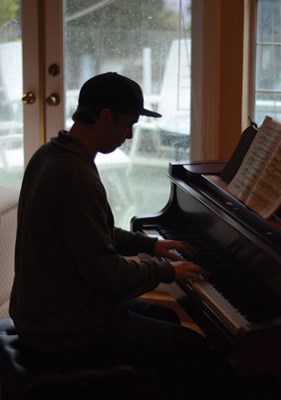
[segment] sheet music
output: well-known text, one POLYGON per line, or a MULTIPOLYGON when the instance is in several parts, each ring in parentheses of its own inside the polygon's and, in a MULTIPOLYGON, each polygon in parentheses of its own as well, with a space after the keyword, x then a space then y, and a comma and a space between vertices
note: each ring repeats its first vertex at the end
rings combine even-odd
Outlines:
POLYGON ((280 207, 281 197, 281 124, 269 117, 266 117, 240 167, 233 179, 227 187, 228 191, 237 198, 245 203, 249 207, 265 218, 269 217, 280 207))

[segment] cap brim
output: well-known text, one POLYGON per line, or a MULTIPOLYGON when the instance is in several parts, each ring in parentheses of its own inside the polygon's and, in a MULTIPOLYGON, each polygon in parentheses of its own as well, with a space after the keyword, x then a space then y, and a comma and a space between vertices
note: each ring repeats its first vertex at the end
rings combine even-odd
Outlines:
POLYGON ((140 115, 142 115, 150 117, 158 118, 162 117, 162 115, 154 111, 151 111, 146 109, 142 109, 142 112, 141 110, 140 115))

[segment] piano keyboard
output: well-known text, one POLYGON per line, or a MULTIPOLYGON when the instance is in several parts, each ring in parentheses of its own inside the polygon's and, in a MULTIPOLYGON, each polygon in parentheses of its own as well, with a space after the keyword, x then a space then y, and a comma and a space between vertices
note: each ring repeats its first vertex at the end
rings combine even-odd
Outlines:
MULTIPOLYGON (((247 317, 241 314, 240 311, 231 304, 228 299, 225 298, 223 294, 216 289, 213 284, 205 280, 201 282, 196 282, 188 281, 188 283, 198 295, 213 311, 217 315, 224 321, 233 334, 237 333, 239 329, 249 324, 247 317)), ((143 229, 144 233, 149 236, 153 237, 157 237, 159 239, 166 239, 158 230, 154 229, 143 229)), ((186 259, 185 256, 180 254, 180 256, 186 259)), ((179 254, 176 250, 174 252, 179 254)), ((184 280, 182 283, 184 287, 184 280)), ((174 239, 178 241, 178 238, 174 239)))

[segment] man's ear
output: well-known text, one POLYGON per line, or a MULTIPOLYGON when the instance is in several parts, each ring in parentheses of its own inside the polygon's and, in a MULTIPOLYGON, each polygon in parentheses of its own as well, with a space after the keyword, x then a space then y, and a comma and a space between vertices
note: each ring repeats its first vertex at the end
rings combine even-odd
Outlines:
POLYGON ((112 117, 112 110, 107 108, 105 108, 100 111, 100 115, 99 116, 101 120, 106 121, 111 121, 112 117))

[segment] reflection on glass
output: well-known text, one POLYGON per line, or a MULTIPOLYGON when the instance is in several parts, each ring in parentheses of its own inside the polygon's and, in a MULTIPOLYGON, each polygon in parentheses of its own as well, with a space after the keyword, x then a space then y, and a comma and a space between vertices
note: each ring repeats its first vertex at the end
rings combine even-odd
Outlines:
POLYGON ((22 105, 21 101, 22 93, 22 49, 21 36, 20 7, 20 0, 9 0, 11 1, 0 2, 0 99, 1 103, 0 112, 0 185, 9 186, 17 186, 21 183, 23 171, 23 136, 22 105))
POLYGON ((72 124, 71 115, 77 104, 78 91, 84 81, 96 74, 108 71, 115 71, 136 80, 143 88, 146 106, 157 110, 164 116, 160 121, 141 117, 135 128, 134 138, 110 155, 99 154, 96 160, 116 219, 116 225, 128 228, 130 218, 134 215, 154 213, 160 210, 168 200, 170 185, 167 176, 169 160, 189 159, 190 108, 190 19, 191 0, 151 0, 147 1, 131 0, 97 1, 89 0, 65 0, 65 76, 66 98, 66 128, 72 124))

